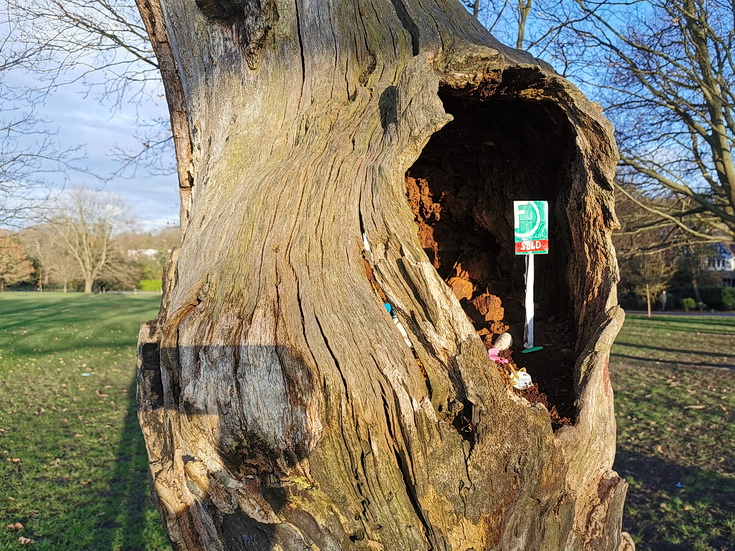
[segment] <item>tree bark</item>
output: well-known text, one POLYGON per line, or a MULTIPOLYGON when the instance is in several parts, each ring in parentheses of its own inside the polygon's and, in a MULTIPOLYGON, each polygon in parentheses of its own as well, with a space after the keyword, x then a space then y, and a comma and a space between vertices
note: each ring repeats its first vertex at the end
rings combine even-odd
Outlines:
POLYGON ((168 534, 177 549, 363 549, 367 550, 618 549, 630 544, 620 531, 626 484, 611 470, 615 449, 615 426, 608 366, 609 349, 624 317, 616 302, 617 268, 609 234, 616 225, 611 187, 617 155, 609 123, 574 87, 527 54, 501 46, 456 1, 416 1, 138 0, 161 66, 177 144, 184 236, 166 271, 160 317, 140 328, 138 404, 155 494, 168 534), (523 259, 512 254, 512 199, 550 200, 553 252, 538 262, 538 326, 547 326, 543 367, 528 365, 554 406, 566 392, 571 424, 553 426, 547 407, 531 402, 508 387, 502 366, 489 360, 480 337, 522 331, 523 259), (505 318, 490 322, 467 303, 491 295, 504 304, 505 318), (444 280, 463 278, 472 287, 461 303, 444 280), (405 337, 383 304, 390 304, 405 337))

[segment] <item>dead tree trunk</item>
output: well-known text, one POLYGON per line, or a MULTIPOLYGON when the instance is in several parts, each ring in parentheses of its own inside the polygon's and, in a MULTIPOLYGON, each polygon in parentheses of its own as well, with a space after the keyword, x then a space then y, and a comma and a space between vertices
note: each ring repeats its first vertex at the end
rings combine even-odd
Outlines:
POLYGON ((628 544, 620 529, 626 485, 611 469, 615 448, 613 401, 607 366, 610 346, 623 320, 614 289, 618 275, 609 233, 615 226, 611 181, 617 156, 609 123, 572 85, 526 54, 501 46, 453 0, 295 0, 138 0, 162 68, 173 124, 181 182, 183 243, 170 262, 160 316, 141 329, 138 404, 157 499, 169 535, 178 549, 321 550, 619 549, 628 544), (524 261, 513 255, 512 200, 539 199, 550 201, 552 253, 537 262, 537 321, 546 348, 535 356, 513 352, 515 364, 528 369, 540 386, 521 396, 507 386, 506 365, 490 361, 482 343, 508 328, 520 343, 524 261), (383 303, 389 303, 408 337, 403 336, 383 303))

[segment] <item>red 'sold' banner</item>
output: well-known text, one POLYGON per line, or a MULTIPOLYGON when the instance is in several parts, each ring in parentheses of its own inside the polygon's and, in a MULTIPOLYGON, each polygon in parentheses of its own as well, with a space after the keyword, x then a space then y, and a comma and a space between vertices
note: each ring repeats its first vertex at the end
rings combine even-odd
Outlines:
POLYGON ((519 254, 548 253, 549 247, 548 239, 544 239, 542 240, 533 240, 519 241, 515 242, 515 253, 519 254))

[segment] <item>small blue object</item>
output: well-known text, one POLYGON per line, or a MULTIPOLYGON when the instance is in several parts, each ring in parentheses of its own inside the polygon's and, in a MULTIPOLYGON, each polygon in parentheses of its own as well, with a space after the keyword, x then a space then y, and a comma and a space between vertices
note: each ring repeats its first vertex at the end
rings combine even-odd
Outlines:
POLYGON ((677 482, 675 485, 676 488, 683 488, 683 484, 681 482, 677 482))
POLYGON ((384 303, 384 307, 385 307, 389 314, 392 314, 392 308, 391 304, 387 303, 384 303))

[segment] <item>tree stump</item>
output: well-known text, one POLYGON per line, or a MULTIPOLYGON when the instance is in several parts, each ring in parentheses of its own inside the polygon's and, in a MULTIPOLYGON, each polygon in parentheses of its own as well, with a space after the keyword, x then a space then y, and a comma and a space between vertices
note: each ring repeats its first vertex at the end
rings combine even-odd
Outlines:
POLYGON ((177 549, 230 550, 355 550, 623 549, 630 541, 620 531, 626 484, 611 470, 615 449, 613 399, 607 366, 610 347, 624 317, 616 302, 617 267, 609 233, 616 227, 611 187, 617 156, 610 123, 569 83, 530 55, 502 46, 454 1, 138 0, 159 60, 171 113, 180 176, 183 240, 167 267, 162 309, 157 319, 142 326, 139 343, 138 410, 148 452, 155 497, 170 538, 177 549), (512 200, 547 199, 551 213, 551 253, 538 261, 538 318, 546 348, 535 357, 510 351, 515 364, 532 373, 541 403, 512 391, 502 363, 490 361, 483 345, 505 330, 517 337, 522 328, 523 261, 512 253, 512 200))

